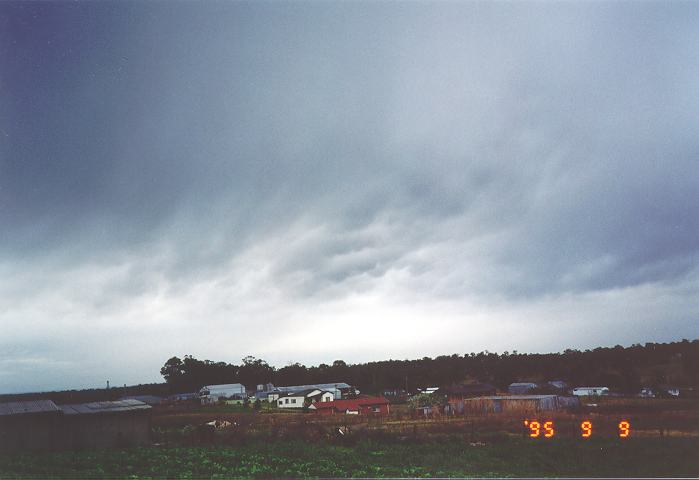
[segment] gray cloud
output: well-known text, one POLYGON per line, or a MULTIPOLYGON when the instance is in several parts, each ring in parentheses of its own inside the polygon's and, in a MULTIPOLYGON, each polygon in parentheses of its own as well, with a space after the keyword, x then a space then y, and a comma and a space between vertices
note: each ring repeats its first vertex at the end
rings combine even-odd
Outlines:
POLYGON ((476 3, 427 5, 405 3, 327 4, 180 3, 169 9, 150 3, 0 4, 0 348, 0 377, 6 391, 98 385, 109 375, 114 384, 157 380, 158 369, 169 355, 187 353, 230 361, 255 353, 276 362, 358 360, 501 348, 527 350, 513 340, 502 339, 546 327, 551 333, 530 346, 540 349, 695 337, 699 203, 697 197, 699 38, 695 26, 699 10, 694 3, 476 3), (330 340, 349 325, 365 325, 395 339, 391 351, 374 339, 357 338, 352 351, 339 351, 330 340), (427 323, 436 331, 415 338, 410 332, 427 323), (593 317, 597 333, 579 333, 593 317))

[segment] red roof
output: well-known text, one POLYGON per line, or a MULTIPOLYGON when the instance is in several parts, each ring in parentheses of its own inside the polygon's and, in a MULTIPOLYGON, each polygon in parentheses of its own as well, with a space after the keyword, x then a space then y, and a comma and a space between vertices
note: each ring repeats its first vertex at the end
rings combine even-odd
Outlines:
POLYGON ((313 404, 315 409, 333 408, 339 411, 346 411, 348 410, 353 411, 358 410, 362 407, 367 407, 379 405, 387 405, 390 403, 385 397, 365 397, 361 398, 338 400, 327 402, 317 402, 313 404))

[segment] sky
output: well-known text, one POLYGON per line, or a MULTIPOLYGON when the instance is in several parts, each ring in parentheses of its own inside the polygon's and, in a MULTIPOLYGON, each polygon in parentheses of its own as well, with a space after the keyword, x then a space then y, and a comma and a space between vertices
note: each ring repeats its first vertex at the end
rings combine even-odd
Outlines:
POLYGON ((161 366, 174 355, 237 363, 248 354, 280 367, 296 361, 310 366, 342 359, 349 363, 490 351, 546 352, 699 338, 699 2, 230 2, 79 2, 0 2, 0 393, 159 382, 161 366))

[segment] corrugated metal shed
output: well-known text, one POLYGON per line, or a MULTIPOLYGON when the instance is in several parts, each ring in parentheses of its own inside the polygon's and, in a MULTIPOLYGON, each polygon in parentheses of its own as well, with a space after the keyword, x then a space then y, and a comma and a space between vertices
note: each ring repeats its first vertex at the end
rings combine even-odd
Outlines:
POLYGON ((60 409, 67 415, 92 414, 124 412, 130 411, 147 410, 153 408, 141 401, 131 399, 131 400, 110 401, 79 404, 61 405, 60 409))
POLYGON ((0 403, 0 415, 16 415, 40 413, 53 412, 60 412, 61 410, 50 400, 35 400, 31 401, 25 401, 0 403))

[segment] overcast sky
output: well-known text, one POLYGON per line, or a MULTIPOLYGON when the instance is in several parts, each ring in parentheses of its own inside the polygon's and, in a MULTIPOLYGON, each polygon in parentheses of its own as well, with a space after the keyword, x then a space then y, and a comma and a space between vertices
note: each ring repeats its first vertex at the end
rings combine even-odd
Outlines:
POLYGON ((0 3, 0 393, 160 382, 159 368, 173 354, 236 363, 251 354, 278 367, 297 361, 309 365, 491 351, 543 352, 699 338, 699 2, 453 2, 174 3, 142 2, 0 3))

